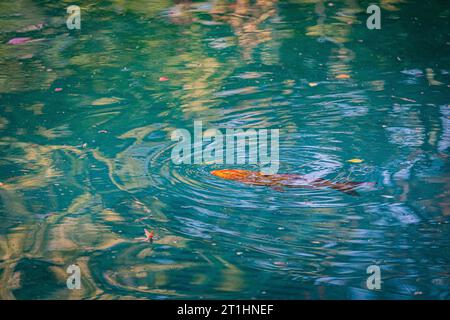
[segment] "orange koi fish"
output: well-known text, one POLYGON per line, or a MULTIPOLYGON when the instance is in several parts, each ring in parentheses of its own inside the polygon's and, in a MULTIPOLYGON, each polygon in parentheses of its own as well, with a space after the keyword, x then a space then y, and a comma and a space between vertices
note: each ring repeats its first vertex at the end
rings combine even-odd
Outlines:
POLYGON ((311 178, 296 174, 281 174, 265 175, 256 171, 225 169, 223 170, 214 170, 210 172, 213 175, 228 180, 238 181, 239 182, 252 185, 267 186, 279 191, 283 191, 283 187, 296 188, 320 188, 327 187, 353 196, 357 196, 359 195, 354 188, 366 183, 358 182, 353 182, 349 181, 345 182, 334 182, 320 178, 311 178))

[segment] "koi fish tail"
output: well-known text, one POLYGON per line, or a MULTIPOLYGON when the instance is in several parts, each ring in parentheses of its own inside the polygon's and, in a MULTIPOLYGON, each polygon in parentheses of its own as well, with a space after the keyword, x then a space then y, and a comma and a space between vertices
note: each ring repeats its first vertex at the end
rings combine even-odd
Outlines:
POLYGON ((347 181, 349 182, 332 183, 329 187, 335 190, 336 190, 340 191, 349 195, 355 196, 359 196, 359 194, 355 189, 359 186, 365 184, 362 182, 355 182, 347 181))
POLYGON ((335 182, 324 179, 316 179, 312 184, 313 186, 318 187, 326 187, 348 194, 354 196, 359 196, 358 192, 355 189, 359 186, 365 183, 361 182, 353 182, 349 181, 343 182, 335 182))

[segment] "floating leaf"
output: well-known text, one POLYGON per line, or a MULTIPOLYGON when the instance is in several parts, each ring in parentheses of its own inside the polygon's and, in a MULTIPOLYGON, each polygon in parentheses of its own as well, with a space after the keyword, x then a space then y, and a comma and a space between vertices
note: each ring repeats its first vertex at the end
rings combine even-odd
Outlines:
POLYGON ((151 242, 149 243, 153 242, 154 232, 154 231, 149 232, 147 229, 144 229, 145 235, 145 240, 143 241, 147 242, 151 242))
POLYGON ((24 60, 33 58, 35 56, 32 54, 26 54, 24 55, 19 57, 20 60, 24 60))
POLYGON ((24 44, 32 40, 32 38, 28 37, 16 37, 18 38, 14 38, 8 41, 8 44, 15 45, 24 44))
POLYGON ((236 76, 242 79, 253 79, 260 78, 266 74, 268 73, 262 72, 246 72, 236 76))
POLYGON ((416 103, 417 101, 412 99, 401 97, 392 96, 390 97, 398 99, 409 102, 416 103))
POLYGON ((37 23, 39 24, 31 25, 27 26, 20 29, 16 30, 16 32, 20 32, 20 33, 33 31, 40 30, 46 25, 43 23, 37 23))
POLYGON ((94 106, 100 106, 112 104, 119 102, 120 102, 121 99, 114 97, 110 97, 112 98, 102 98, 95 100, 91 103, 94 106))
POLYGON ((350 77, 350 75, 346 74, 338 74, 336 77, 336 79, 349 79, 350 77))
POLYGON ((353 159, 347 160, 347 162, 354 163, 361 163, 364 161, 361 159, 355 158, 353 159))

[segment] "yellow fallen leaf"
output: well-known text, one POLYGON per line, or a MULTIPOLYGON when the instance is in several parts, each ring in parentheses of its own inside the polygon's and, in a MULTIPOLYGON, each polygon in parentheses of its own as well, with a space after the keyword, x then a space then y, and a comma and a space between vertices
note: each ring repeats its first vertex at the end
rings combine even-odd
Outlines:
POLYGON ((347 162, 354 163, 361 163, 364 161, 361 159, 355 158, 353 159, 347 160, 347 162))
POLYGON ((109 98, 101 98, 93 101, 91 104, 95 106, 99 106, 113 104, 119 102, 121 99, 113 97, 109 98))
POLYGON ((346 74, 338 74, 336 77, 336 79, 349 79, 350 77, 350 75, 346 74))
POLYGON ((318 83, 314 82, 310 82, 309 85, 310 87, 314 87, 318 85, 318 83))

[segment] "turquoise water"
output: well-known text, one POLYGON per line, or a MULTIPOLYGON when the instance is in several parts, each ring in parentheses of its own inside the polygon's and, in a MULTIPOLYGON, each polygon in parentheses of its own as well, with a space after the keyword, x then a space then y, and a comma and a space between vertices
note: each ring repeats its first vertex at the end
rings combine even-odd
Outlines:
POLYGON ((61 2, 22 0, 0 5, 0 299, 116 299, 121 298, 186 299, 449 299, 450 251, 449 147, 450 143, 450 67, 449 8, 447 1, 379 1, 382 18, 381 30, 366 29, 368 1, 214 1, 204 2, 140 1, 77 1, 81 8, 81 30, 68 30, 65 23, 67 4, 61 2), (263 128, 280 130, 280 173, 304 174, 334 181, 348 180, 375 183, 355 197, 327 188, 278 190, 220 179, 210 174, 211 169, 259 169, 253 165, 175 165, 171 160, 171 131, 182 128, 192 131, 194 120, 202 120, 205 128, 263 128), (68 290, 66 268, 73 263, 81 268, 81 290, 68 290), (377 264, 381 270, 381 289, 369 290, 366 285, 368 266, 377 264), (154 243, 143 242, 144 228, 155 231, 154 243), (7 44, 16 37, 30 37, 24 44, 7 44), (26 28, 44 22, 43 28, 26 28))

